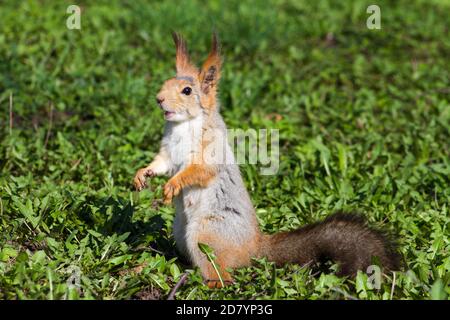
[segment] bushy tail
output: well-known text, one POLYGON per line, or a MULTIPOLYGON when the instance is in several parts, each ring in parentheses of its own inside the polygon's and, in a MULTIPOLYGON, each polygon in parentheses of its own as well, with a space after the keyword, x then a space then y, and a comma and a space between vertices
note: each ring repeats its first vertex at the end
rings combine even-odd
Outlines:
POLYGON ((280 265, 286 263, 297 263, 301 265, 309 264, 313 265, 327 260, 331 260, 340 264, 339 275, 355 276, 358 270, 366 271, 368 266, 374 264, 373 258, 377 257, 384 270, 398 270, 400 266, 400 256, 392 242, 381 232, 368 227, 365 220, 359 215, 339 212, 334 214, 323 221, 305 226, 295 231, 266 236, 260 254, 280 265))

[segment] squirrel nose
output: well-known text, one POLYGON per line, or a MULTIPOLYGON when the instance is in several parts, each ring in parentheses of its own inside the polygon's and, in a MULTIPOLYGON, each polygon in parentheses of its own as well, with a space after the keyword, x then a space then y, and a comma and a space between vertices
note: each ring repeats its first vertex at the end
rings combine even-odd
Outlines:
POLYGON ((165 99, 161 97, 157 96, 159 97, 156 97, 156 100, 159 105, 161 105, 161 104, 165 99))

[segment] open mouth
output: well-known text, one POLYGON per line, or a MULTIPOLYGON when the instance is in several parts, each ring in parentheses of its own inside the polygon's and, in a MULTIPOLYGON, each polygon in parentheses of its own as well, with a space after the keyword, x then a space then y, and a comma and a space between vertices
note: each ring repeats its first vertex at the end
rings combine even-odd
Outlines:
POLYGON ((164 117, 165 119, 169 119, 175 115, 175 112, 166 110, 161 103, 158 103, 159 107, 161 108, 164 113, 164 117))
POLYGON ((173 112, 168 111, 164 111, 164 117, 167 119, 171 118, 175 113, 173 112))

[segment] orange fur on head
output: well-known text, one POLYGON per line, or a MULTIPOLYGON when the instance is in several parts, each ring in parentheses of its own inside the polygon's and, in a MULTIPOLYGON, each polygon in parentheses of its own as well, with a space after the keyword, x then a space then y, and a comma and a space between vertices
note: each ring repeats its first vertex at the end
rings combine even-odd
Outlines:
POLYGON ((176 63, 177 79, 181 79, 184 77, 192 78, 194 83, 199 86, 201 106, 208 110, 213 110, 217 108, 217 102, 216 100, 218 84, 220 79, 221 68, 220 45, 216 34, 213 33, 211 50, 200 71, 190 60, 186 42, 178 33, 172 33, 176 48, 176 63))

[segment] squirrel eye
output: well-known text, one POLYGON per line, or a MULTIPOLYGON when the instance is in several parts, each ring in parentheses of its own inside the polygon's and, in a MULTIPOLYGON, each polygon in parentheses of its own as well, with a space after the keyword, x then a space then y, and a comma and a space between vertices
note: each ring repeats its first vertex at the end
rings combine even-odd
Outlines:
POLYGON ((182 93, 186 95, 190 95, 192 91, 193 90, 189 87, 185 87, 182 91, 182 93))

